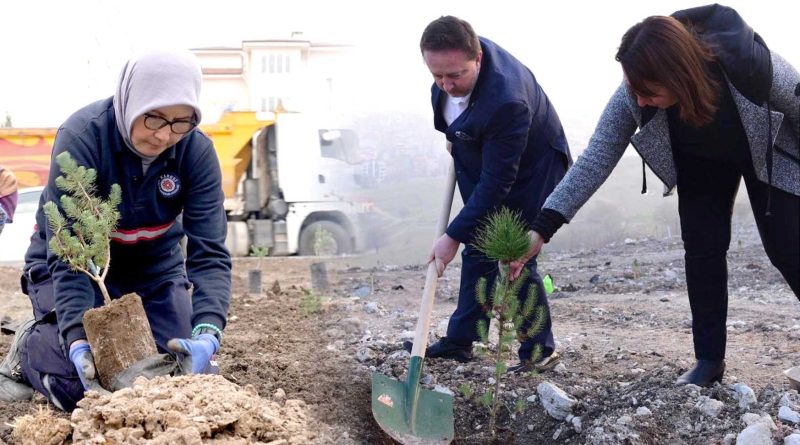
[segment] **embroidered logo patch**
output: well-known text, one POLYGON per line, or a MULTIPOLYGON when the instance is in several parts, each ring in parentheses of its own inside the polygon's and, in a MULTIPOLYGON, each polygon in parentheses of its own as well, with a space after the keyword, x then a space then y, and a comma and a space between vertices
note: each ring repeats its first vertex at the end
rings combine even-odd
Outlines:
POLYGON ((160 194, 165 197, 169 198, 175 196, 179 192, 180 188, 180 181, 178 177, 174 174, 170 173, 165 173, 159 178, 158 182, 158 186, 160 194))

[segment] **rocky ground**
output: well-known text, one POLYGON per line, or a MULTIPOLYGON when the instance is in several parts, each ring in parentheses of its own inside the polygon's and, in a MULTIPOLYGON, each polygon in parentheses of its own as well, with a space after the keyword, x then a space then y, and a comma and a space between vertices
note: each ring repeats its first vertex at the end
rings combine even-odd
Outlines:
MULTIPOLYGON (((546 252, 540 260, 540 271, 554 276, 556 291, 549 297, 555 333, 562 359, 557 369, 538 375, 515 375, 502 379, 505 409, 500 414, 498 436, 503 443, 615 444, 620 443, 721 443, 764 444, 800 443, 800 398, 782 372, 800 362, 800 303, 767 260, 753 229, 736 234, 729 255, 728 369, 722 383, 710 388, 673 387, 675 378, 693 364, 690 315, 686 293, 680 240, 628 240, 593 250, 546 252)), ((301 418, 307 443, 336 444, 392 444, 374 421, 371 412, 371 375, 376 371, 403 380, 409 357, 400 342, 413 336, 425 271, 424 266, 366 266, 363 259, 326 260, 329 287, 312 286, 309 258, 270 259, 262 264, 265 289, 261 294, 248 293, 247 276, 256 260, 237 260, 229 323, 219 358, 222 378, 255 394, 285 416, 301 418), (302 411, 280 410, 287 400, 302 400, 302 411)), ((423 388, 454 393, 455 444, 490 443, 487 409, 476 400, 491 384, 494 364, 486 357, 465 364, 433 359, 426 360, 422 377, 423 388)), ((439 282, 430 341, 443 334, 457 295, 459 267, 454 263, 439 282)), ((0 269, 0 314, 16 320, 27 315, 26 297, 18 292, 16 269, 0 269)), ((0 404, 0 438, 9 442, 20 441, 11 436, 13 419, 36 412, 47 403, 37 396, 32 402, 0 404)), ((258 443, 259 437, 242 435, 239 443, 258 443)), ((6 349, 11 336, 0 336, 0 348, 6 349)))

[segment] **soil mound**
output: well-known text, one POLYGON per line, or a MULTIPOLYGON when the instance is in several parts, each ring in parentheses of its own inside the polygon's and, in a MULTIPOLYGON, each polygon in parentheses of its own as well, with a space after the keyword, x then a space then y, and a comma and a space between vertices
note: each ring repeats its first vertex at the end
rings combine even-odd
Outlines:
MULTIPOLYGON (((194 375, 178 377, 158 377, 151 380, 137 379, 132 388, 126 388, 109 395, 102 395, 90 391, 71 415, 71 442, 85 444, 104 444, 111 443, 152 445, 217 443, 232 444, 305 444, 314 439, 307 434, 306 404, 299 400, 286 400, 281 403, 260 398, 252 386, 240 387, 216 375, 194 375)), ((64 419, 51 418, 51 427, 46 420, 47 413, 41 413, 34 419, 28 420, 19 419, 14 434, 23 443, 60 443, 65 440, 64 419)))

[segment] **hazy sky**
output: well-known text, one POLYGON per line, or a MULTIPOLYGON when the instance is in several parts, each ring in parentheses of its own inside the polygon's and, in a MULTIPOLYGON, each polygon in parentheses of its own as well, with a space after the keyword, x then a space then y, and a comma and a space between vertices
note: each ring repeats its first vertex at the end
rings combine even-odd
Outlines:
MULTIPOLYGON (((529 66, 555 104, 567 128, 571 123, 593 126, 608 97, 622 77, 613 57, 623 31, 644 17, 704 4, 696 1, 593 1, 434 1, 259 1, 221 0, 168 1, 139 0, 135 2, 92 0, 55 1, 3 0, 0 11, 5 20, 0 30, 3 59, 0 71, 0 116, 10 112, 15 126, 58 126, 68 115, 88 102, 111 95, 119 69, 126 59, 137 52, 158 47, 239 46, 244 39, 288 38, 293 31, 302 31, 309 40, 356 44, 362 52, 361 63, 351 68, 365 78, 362 97, 353 98, 367 109, 372 107, 429 112, 428 91, 431 80, 418 52, 418 37, 426 24, 440 15, 451 14, 470 21, 478 32, 509 50, 529 66)), ((800 34, 797 25, 800 15, 800 1, 738 0, 724 3, 737 8, 749 24, 764 37, 767 43, 795 65, 800 67, 800 34)))

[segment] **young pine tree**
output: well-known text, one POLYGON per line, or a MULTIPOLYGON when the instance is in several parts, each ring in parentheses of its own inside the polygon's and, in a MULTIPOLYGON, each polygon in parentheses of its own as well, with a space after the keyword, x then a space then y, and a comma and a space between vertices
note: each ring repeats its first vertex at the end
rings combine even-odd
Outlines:
POLYGON ((55 202, 49 201, 43 207, 53 236, 49 244, 50 249, 73 270, 85 273, 97 284, 103 294, 105 305, 111 301, 104 281, 108 272, 110 261, 110 234, 115 229, 120 217, 117 208, 121 200, 121 189, 117 183, 112 185, 108 200, 104 200, 96 196, 96 171, 78 165, 66 151, 55 157, 62 174, 56 178, 56 186, 64 192, 60 200, 65 216, 61 213, 55 202))
MULTIPOLYGON (((494 388, 488 388, 481 400, 490 410, 490 431, 495 434, 496 417, 500 406, 501 379, 505 376, 507 369, 506 359, 511 353, 511 347, 515 337, 521 342, 533 338, 544 328, 547 312, 545 306, 536 306, 537 298, 537 287, 530 285, 523 305, 520 299, 520 293, 522 286, 531 273, 524 267, 522 274, 514 281, 510 280, 508 263, 520 257, 530 249, 530 239, 520 214, 504 207, 490 215, 479 230, 474 247, 490 259, 499 263, 500 271, 490 295, 487 294, 487 278, 480 278, 476 289, 477 299, 490 320, 494 320, 498 329, 497 348, 494 353, 495 371, 495 379, 494 388)), ((478 331, 483 343, 489 345, 489 325, 484 319, 478 322, 478 331)), ((542 345, 537 344, 534 349, 532 360, 537 361, 542 355, 542 345)))

